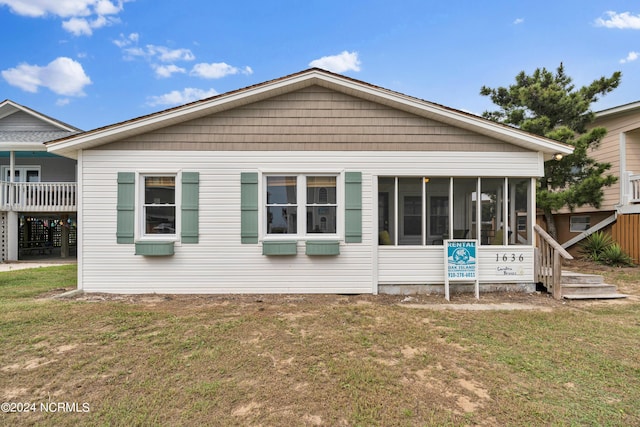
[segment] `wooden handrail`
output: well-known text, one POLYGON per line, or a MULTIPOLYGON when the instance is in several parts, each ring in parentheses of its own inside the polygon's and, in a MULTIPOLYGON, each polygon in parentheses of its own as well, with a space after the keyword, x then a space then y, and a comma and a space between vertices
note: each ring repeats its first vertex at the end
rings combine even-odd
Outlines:
POLYGON ((540 238, 536 239, 536 252, 535 273, 536 279, 544 285, 546 289, 552 293, 554 299, 562 299, 561 286, 562 264, 561 257, 570 260, 574 257, 569 253, 542 228, 536 224, 534 230, 540 238))
POLYGON ((559 251, 560 255, 564 258, 570 260, 574 259, 572 255, 565 250, 558 242, 541 227, 535 223, 534 227, 535 231, 549 243, 555 250, 559 251))

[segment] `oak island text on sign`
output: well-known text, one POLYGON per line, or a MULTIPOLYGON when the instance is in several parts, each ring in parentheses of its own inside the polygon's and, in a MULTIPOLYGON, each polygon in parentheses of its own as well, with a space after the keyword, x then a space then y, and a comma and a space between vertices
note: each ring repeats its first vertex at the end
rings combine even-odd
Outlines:
POLYGON ((446 240, 444 245, 445 253, 445 299, 450 300, 449 281, 459 281, 474 282, 475 297, 479 299, 479 286, 477 256, 477 240, 446 240))
POLYGON ((477 270, 477 247, 475 241, 447 241, 447 276, 449 280, 476 280, 477 270))

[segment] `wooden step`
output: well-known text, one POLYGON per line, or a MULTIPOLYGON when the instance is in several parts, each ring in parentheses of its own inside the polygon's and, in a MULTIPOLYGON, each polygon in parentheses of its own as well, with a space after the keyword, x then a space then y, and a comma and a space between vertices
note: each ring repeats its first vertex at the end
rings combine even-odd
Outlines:
POLYGON ((626 295, 618 293, 617 286, 604 283, 563 283, 561 293, 563 298, 570 299, 602 299, 625 298, 626 295))
POLYGON ((590 274, 580 273, 570 271, 566 271, 562 270, 561 281, 564 284, 603 284, 604 280, 603 276, 594 274, 590 274))
POLYGON ((571 300, 595 299, 614 299, 627 298, 627 295, 623 294, 615 293, 610 293, 606 294, 602 294, 584 295, 563 295, 563 298, 571 300))

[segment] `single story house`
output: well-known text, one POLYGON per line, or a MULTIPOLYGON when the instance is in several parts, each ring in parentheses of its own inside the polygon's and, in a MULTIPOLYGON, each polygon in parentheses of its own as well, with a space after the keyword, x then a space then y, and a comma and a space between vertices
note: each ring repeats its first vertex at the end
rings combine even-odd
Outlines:
POLYGON ((492 286, 534 286, 535 183, 543 173, 543 162, 557 154, 571 154, 571 147, 475 116, 320 69, 310 69, 292 75, 47 143, 49 152, 78 160, 79 207, 78 262, 78 288, 88 292, 144 293, 404 293, 442 290, 449 277, 445 271, 450 239, 466 239, 473 244, 473 253, 457 251, 452 257, 465 262, 472 257, 480 290, 492 286))

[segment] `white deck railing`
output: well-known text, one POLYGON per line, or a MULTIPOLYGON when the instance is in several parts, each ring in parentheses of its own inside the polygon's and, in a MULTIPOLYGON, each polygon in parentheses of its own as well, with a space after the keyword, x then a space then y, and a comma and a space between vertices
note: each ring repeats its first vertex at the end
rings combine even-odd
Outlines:
POLYGON ((629 203, 640 203, 640 174, 628 174, 628 191, 629 203))
POLYGON ((0 184, 0 210, 9 211, 27 211, 34 212, 55 211, 62 212, 77 211, 77 183, 73 182, 63 182, 11 183, 2 181, 0 184))

